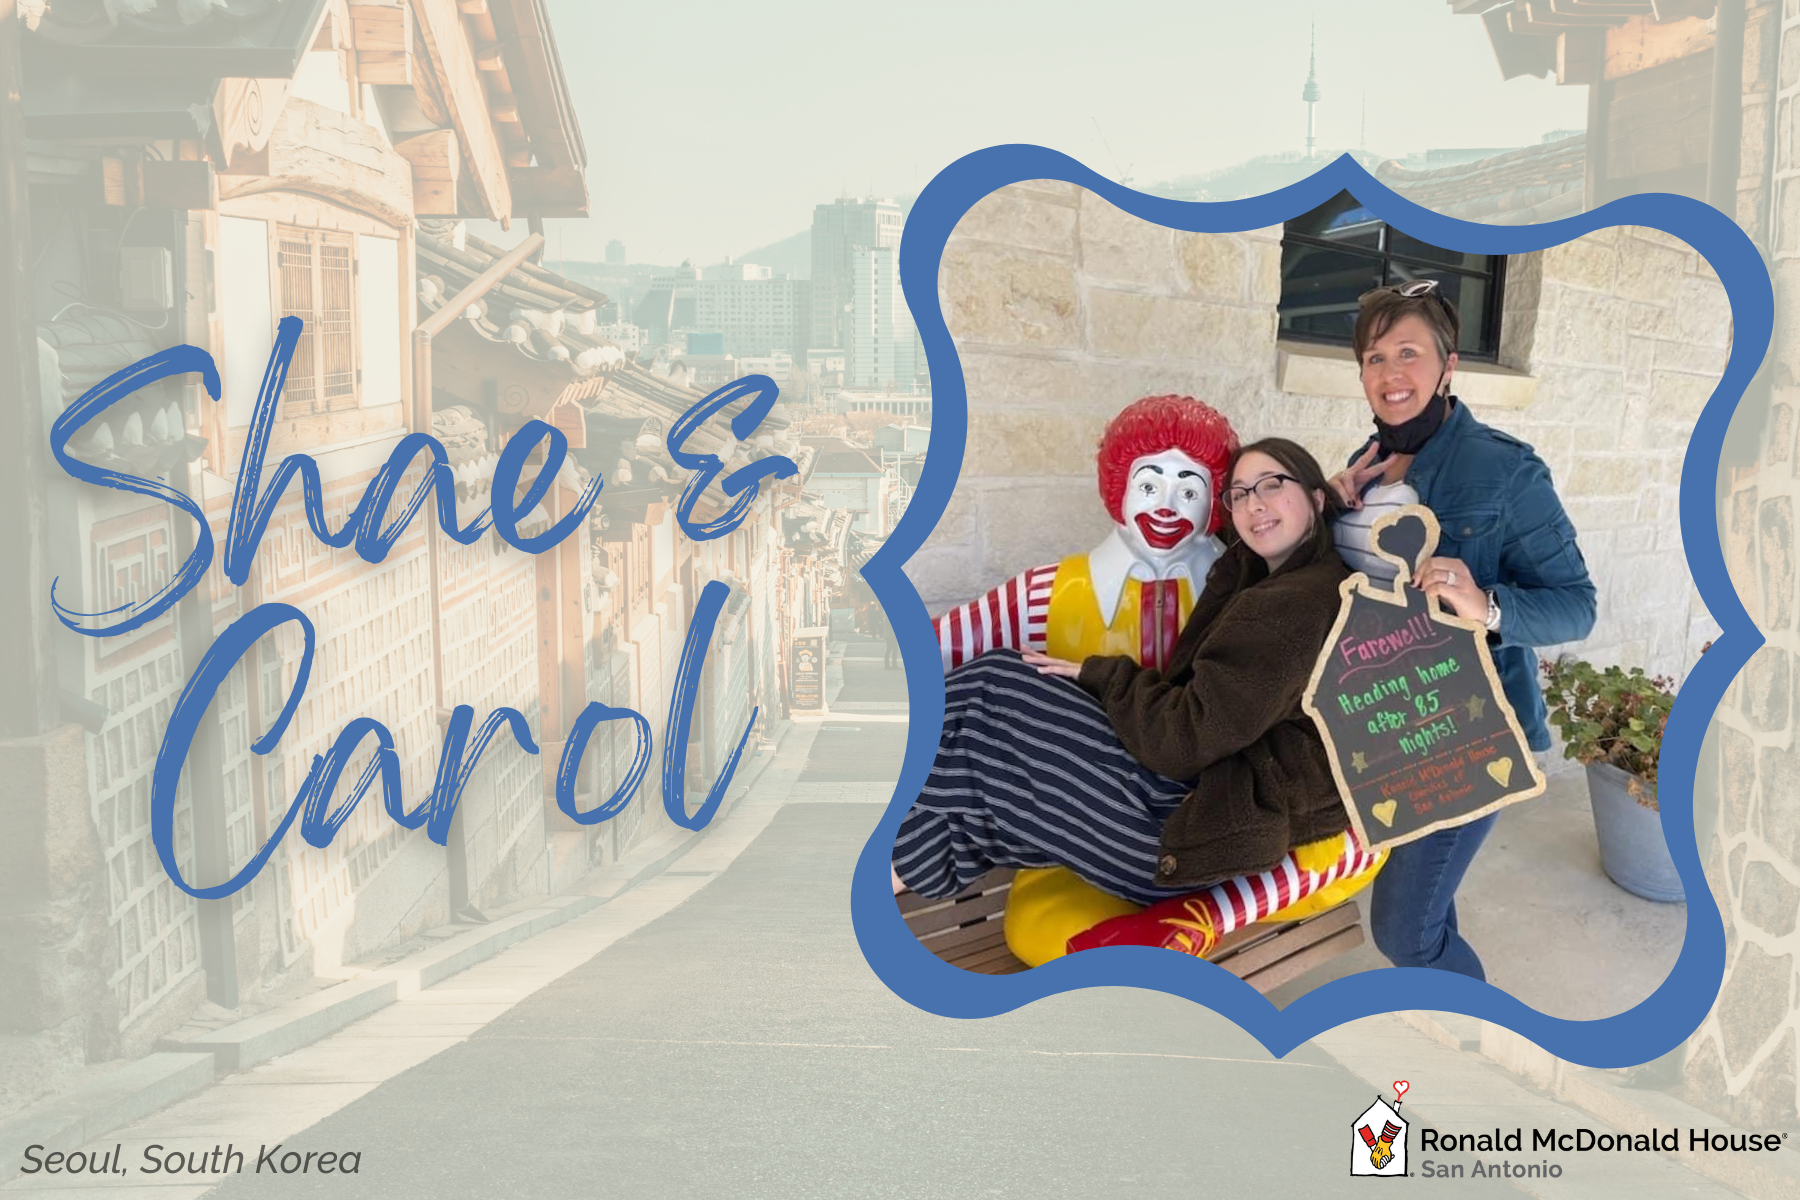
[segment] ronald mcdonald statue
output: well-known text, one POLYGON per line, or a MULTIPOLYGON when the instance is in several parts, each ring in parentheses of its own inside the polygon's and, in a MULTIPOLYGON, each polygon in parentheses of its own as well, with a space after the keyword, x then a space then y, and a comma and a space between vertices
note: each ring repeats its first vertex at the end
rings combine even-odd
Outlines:
MULTIPOLYGON (((1228 421, 1213 408, 1190 397, 1166 395, 1142 398, 1119 412, 1102 433, 1097 456, 1099 493, 1116 527, 1093 550, 1029 569, 975 600, 940 615, 933 623, 946 672, 990 650, 1037 651, 1077 663, 1092 655, 1129 655, 1145 666, 1164 666, 1222 547, 1216 535, 1224 516, 1219 500, 1239 440, 1228 421)), ((1015 876, 1005 920, 1007 942, 1017 957, 1033 967, 1071 950, 1114 944, 1152 944, 1204 957, 1224 935, 1260 920, 1294 920, 1337 904, 1371 880, 1381 860, 1345 834, 1294 849, 1271 872, 1235 878, 1145 910, 1091 887, 1066 868, 1022 869, 1015 876)))

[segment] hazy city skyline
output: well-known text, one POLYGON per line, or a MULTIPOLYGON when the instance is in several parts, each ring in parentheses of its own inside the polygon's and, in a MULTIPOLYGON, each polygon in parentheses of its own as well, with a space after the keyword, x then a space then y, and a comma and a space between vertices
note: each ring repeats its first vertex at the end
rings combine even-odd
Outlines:
POLYGON ((954 158, 988 145, 1025 141, 1064 151, 1102 174, 1143 186, 1305 146, 1309 25, 1317 22, 1317 138, 1322 152, 1360 144, 1366 103, 1367 147, 1394 156, 1431 148, 1528 145, 1552 129, 1584 125, 1586 90, 1532 78, 1501 82, 1481 22, 1419 0, 1372 0, 1352 7, 1270 0, 1258 5, 1132 3, 1129 17, 1059 0, 1018 8, 960 6, 921 0, 901 23, 889 9, 849 9, 798 0, 744 6, 706 5, 678 24, 662 9, 610 0, 547 0, 589 157, 590 218, 548 222, 550 258, 601 261, 607 241, 620 239, 633 262, 716 262, 807 229, 814 205, 844 195, 896 196, 915 192, 954 158))

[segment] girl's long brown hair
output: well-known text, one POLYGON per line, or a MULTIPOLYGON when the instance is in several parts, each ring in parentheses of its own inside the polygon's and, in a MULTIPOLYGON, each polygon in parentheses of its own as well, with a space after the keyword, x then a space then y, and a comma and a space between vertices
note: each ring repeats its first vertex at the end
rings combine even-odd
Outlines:
MULTIPOLYGON (((1303 548, 1298 545, 1290 560, 1312 561, 1322 551, 1336 551, 1331 526, 1343 510, 1315 457, 1300 444, 1283 437, 1268 437, 1241 447, 1233 459, 1231 471, 1227 475, 1227 488, 1239 462, 1249 453, 1260 453, 1275 461, 1285 473, 1301 483, 1308 492, 1322 492, 1325 498, 1324 507, 1314 518, 1311 537, 1303 548)), ((1234 543, 1240 539, 1234 522, 1226 522, 1226 541, 1234 543)))

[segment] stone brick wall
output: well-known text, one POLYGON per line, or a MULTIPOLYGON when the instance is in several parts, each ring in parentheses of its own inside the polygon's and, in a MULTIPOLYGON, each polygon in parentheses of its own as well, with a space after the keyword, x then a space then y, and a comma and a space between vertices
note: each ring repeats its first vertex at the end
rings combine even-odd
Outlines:
POLYGON ((1534 445, 1552 470, 1600 592, 1597 627, 1578 651, 1584 656, 1681 678, 1717 630, 1693 587, 1682 548, 1678 509, 1682 464, 1689 432, 1722 374, 1730 345, 1730 309, 1716 276, 1695 251, 1658 230, 1613 227, 1521 259, 1513 275, 1528 277, 1520 307, 1509 304, 1505 324, 1523 344, 1502 346, 1518 356, 1507 363, 1538 379, 1533 402, 1513 411, 1482 414, 1485 419, 1534 445))
MULTIPOLYGON (((1191 234, 1147 224, 1071 184, 1037 180, 988 196, 963 218, 947 247, 939 279, 941 303, 961 357, 968 393, 968 439, 959 483, 942 520, 907 569, 933 612, 967 599, 1020 570, 1097 543, 1109 527, 1093 485, 1092 450, 1106 421, 1130 399, 1162 391, 1192 394, 1225 411, 1245 440, 1275 433, 1295 437, 1331 468, 1361 442, 1370 420, 1348 357, 1294 346, 1308 369, 1284 373, 1276 334, 1280 279, 1280 227, 1229 234, 1191 234)), ((1607 229, 1553 250, 1514 257, 1509 264, 1501 367, 1464 370, 1458 387, 1482 419, 1534 444, 1553 470, 1600 592, 1600 621, 1581 654, 1681 676, 1715 629, 1691 585, 1682 553, 1676 503, 1688 429, 1720 376, 1729 346, 1729 312, 1718 280, 1694 251, 1654 230, 1607 229)))
POLYGON ((1691 1043, 1684 1092, 1690 1099, 1748 1128, 1791 1128, 1797 1120, 1795 1025, 1800 1019, 1794 995, 1800 936, 1800 749, 1792 737, 1800 678, 1792 660, 1800 642, 1795 630, 1793 532, 1796 488, 1791 407, 1778 403, 1770 414, 1769 439, 1761 464, 1735 471, 1723 513, 1727 565, 1739 596, 1767 639, 1727 693, 1710 734, 1717 744, 1718 832, 1704 856, 1708 881, 1725 919, 1728 969, 1718 1002, 1691 1043))
MULTIPOLYGON (((964 217, 946 251, 940 277, 940 300, 959 350, 968 392, 968 437, 958 487, 934 534, 906 568, 934 612, 967 599, 1026 566, 1049 562, 1098 542, 1111 527, 1094 490, 1092 452, 1105 422, 1133 397, 1178 391, 1206 398, 1246 430, 1257 425, 1266 398, 1274 392, 1275 305, 1279 297, 1279 230, 1220 236, 1180 233, 1144 223, 1072 185, 1046 181, 1012 186, 985 199, 964 217)), ((1348 405, 1301 405, 1307 419, 1348 405)))
POLYGON ((1792 99, 1800 93, 1800 4, 1748 5, 1743 71, 1744 105, 1736 220, 1770 257, 1777 301, 1768 373, 1774 388, 1753 384, 1738 406, 1720 476, 1719 528, 1734 589, 1767 640, 1743 670, 1717 711, 1708 737, 1716 766, 1704 761, 1695 799, 1698 817, 1717 809, 1716 836, 1701 835, 1707 878, 1725 920, 1728 961, 1719 999, 1690 1044, 1681 1095, 1742 1127, 1789 1130, 1800 1124, 1800 1086, 1796 1082, 1796 1024, 1800 1024, 1800 983, 1796 982, 1800 908, 1800 751, 1793 734, 1800 707, 1800 670, 1796 669, 1794 518, 1797 468, 1794 380, 1800 345, 1791 295, 1800 277, 1800 225, 1794 218, 1800 167, 1791 138, 1770 136, 1772 123, 1785 130, 1792 99))

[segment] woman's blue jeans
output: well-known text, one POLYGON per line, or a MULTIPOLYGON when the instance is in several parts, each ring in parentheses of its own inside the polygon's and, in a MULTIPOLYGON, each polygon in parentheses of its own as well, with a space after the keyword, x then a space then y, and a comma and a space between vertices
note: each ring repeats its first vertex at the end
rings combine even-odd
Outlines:
POLYGON ((1476 952, 1458 932, 1454 896, 1464 874, 1497 819, 1497 813, 1468 824, 1438 832, 1395 848, 1372 884, 1371 928, 1376 947, 1396 966, 1433 968, 1452 971, 1485 981, 1485 973, 1476 952))

